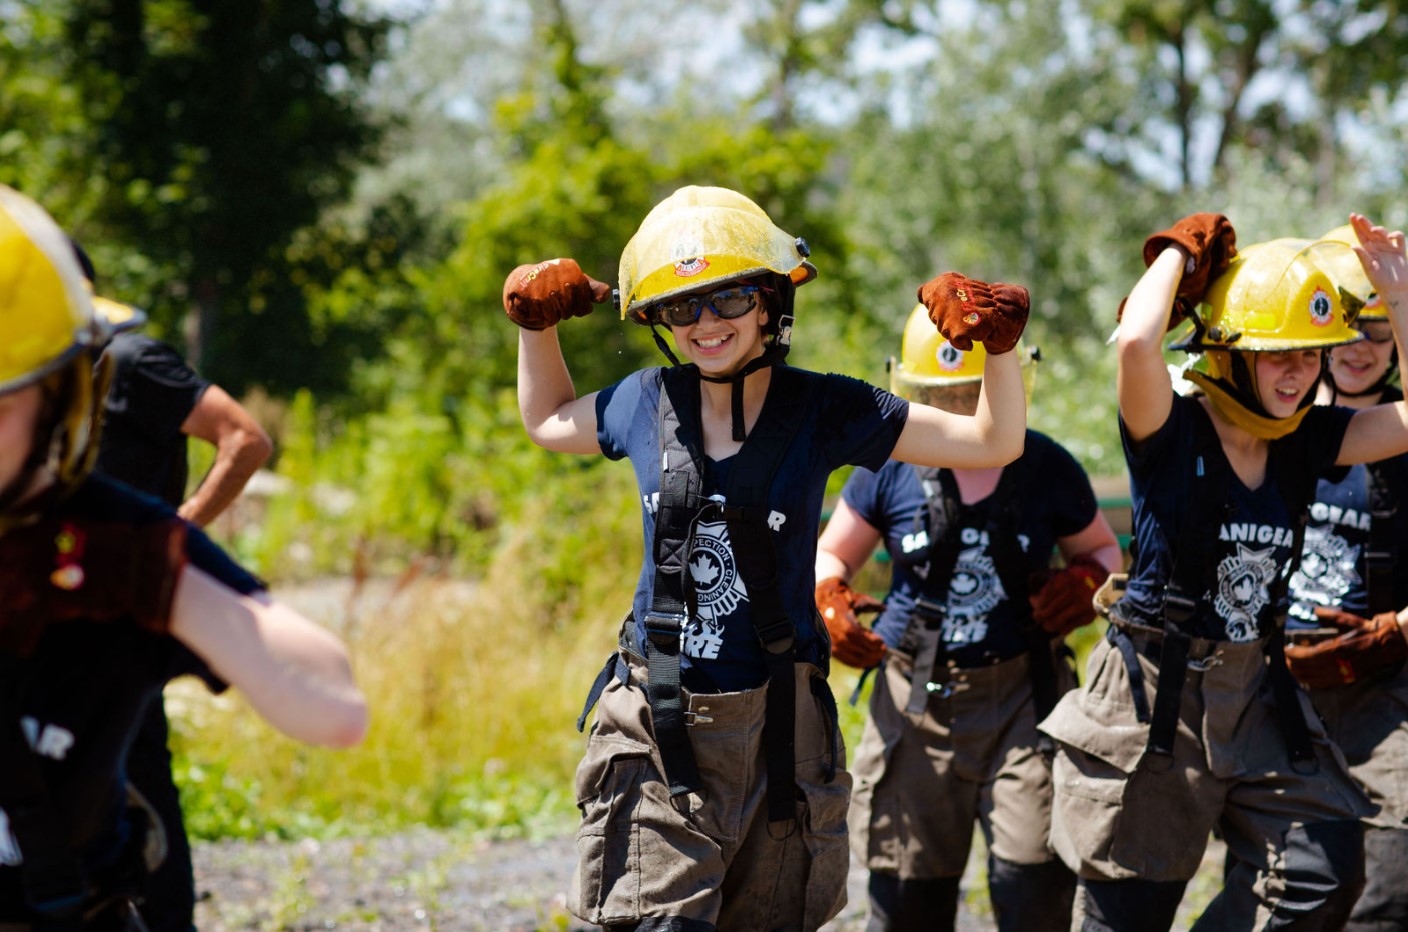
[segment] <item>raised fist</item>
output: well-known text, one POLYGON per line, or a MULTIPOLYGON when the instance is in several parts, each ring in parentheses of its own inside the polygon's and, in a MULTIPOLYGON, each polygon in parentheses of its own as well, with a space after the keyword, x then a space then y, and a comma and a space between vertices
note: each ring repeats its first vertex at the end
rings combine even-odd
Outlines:
POLYGON ((866 669, 879 663, 887 650, 884 641, 872 631, 860 625, 856 614, 883 611, 884 604, 865 594, 855 592, 840 577, 831 577, 818 583, 815 592, 816 604, 831 637, 833 656, 842 662, 861 669, 866 669))
POLYGON ((956 348, 965 352, 971 350, 975 341, 983 343, 987 353, 995 355, 1010 351, 1016 344, 1025 326, 1029 314, 1030 298, 1026 287, 1001 283, 990 284, 953 272, 946 272, 919 287, 918 297, 928 310, 929 317, 943 336, 956 348))
POLYGON ((565 318, 590 315, 594 304, 607 301, 611 286, 587 277, 574 259, 558 258, 530 265, 522 265, 514 269, 505 280, 503 295, 504 308, 509 318, 521 328, 538 331, 555 325, 565 318))

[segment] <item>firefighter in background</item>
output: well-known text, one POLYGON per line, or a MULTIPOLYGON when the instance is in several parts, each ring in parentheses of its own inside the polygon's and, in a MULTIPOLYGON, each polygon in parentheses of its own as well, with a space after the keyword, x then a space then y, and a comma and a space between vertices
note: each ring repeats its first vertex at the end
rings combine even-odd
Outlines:
MULTIPOLYGON (((1350 326, 1353 314, 1325 272, 1298 245, 1273 242, 1237 251, 1234 230, 1221 214, 1195 214, 1145 241, 1146 271, 1128 297, 1118 334, 1120 427, 1130 473, 1135 538, 1134 561, 1123 596, 1111 606, 1108 635, 1091 654, 1086 685, 1067 694, 1041 728, 1057 740, 1052 845, 1080 878, 1074 927, 1090 930, 1167 930, 1215 827, 1234 859, 1226 884, 1197 922, 1200 929, 1339 929, 1363 885, 1361 818, 1373 811, 1285 665, 1283 630, 1287 580, 1300 553, 1306 514, 1318 477, 1339 466, 1376 461, 1408 450, 1408 410, 1401 401, 1358 410, 1313 405, 1325 350, 1362 339, 1350 326), (1188 375, 1202 394, 1176 396, 1163 354, 1163 336, 1183 313, 1191 315, 1192 333, 1175 346, 1202 355, 1188 375)), ((1367 274, 1385 300, 1396 333, 1408 325, 1408 262, 1402 238, 1353 215, 1367 274)))
MULTIPOLYGON (((1408 476, 1408 455, 1350 467, 1342 477, 1320 479, 1311 511, 1301 563, 1290 584, 1292 599, 1286 655, 1292 673, 1307 688, 1332 740, 1341 748, 1353 774, 1380 811, 1364 820, 1366 885, 1345 927, 1350 932, 1379 932, 1408 929, 1408 675, 1403 662, 1408 653, 1401 624, 1408 618, 1408 476)), ((1375 292, 1354 249, 1360 242, 1347 225, 1328 233, 1308 249, 1339 287, 1364 305, 1353 325, 1365 339, 1333 349, 1316 401, 1360 410, 1402 399, 1393 326, 1383 297, 1375 292)))
MULTIPOLYGON (((1086 472, 1059 443, 1029 428, 1022 457, 1005 467, 936 469, 889 461, 877 473, 860 467, 851 475, 818 544, 816 598, 838 660, 863 669, 881 664, 853 771, 855 786, 849 820, 854 856, 869 868, 870 932, 952 929, 975 820, 987 842, 989 895, 1000 931, 1068 930, 1076 878, 1048 847, 1051 794, 1050 763, 1035 725, 1074 683, 1063 635, 1095 619, 1091 596, 1109 573, 1124 567, 1119 542, 1099 509, 1086 472), (890 558, 892 585, 883 605, 852 590, 849 582, 882 541, 890 558), (883 608, 871 632, 859 625, 855 612, 883 608), (1060 549, 1062 569, 1051 570, 1052 549, 1060 549)), ((891 363, 893 391, 900 396, 964 416, 974 413, 986 355, 981 345, 965 353, 942 339, 919 306, 905 328, 900 361, 891 363)))
MULTIPOLYGON (((272 442, 250 413, 219 386, 200 377, 174 348, 130 328, 113 335, 97 364, 110 374, 95 470, 163 500, 194 525, 205 528, 238 497, 247 482, 272 454, 272 442), (186 493, 188 478, 187 437, 198 438, 216 448, 212 467, 188 500, 186 493)), ((148 878, 143 918, 151 932, 184 932, 194 927, 195 889, 189 842, 172 773, 168 723, 163 699, 151 702, 128 756, 128 779, 158 814, 165 830, 168 851, 160 867, 148 878)), ((97 273, 86 251, 74 240, 74 251, 89 285, 96 288, 97 273)), ((94 305, 118 316, 131 316, 132 309, 95 295, 94 305)))
POLYGON ((169 678, 197 674, 215 690, 234 684, 270 723, 299 740, 336 746, 356 744, 365 732, 368 714, 341 643, 328 632, 267 597, 259 583, 200 533, 160 503, 91 472, 107 370, 95 363, 114 326, 96 313, 69 241, 40 206, 8 187, 0 186, 0 757, 0 925, 16 929, 142 929, 138 909, 147 872, 161 859, 162 834, 145 809, 129 807, 125 760, 138 724, 169 678))
POLYGON ((572 913, 605 927, 638 930, 815 930, 845 904, 849 785, 833 699, 826 682, 829 644, 813 603, 815 546, 827 476, 845 463, 880 467, 888 457, 937 465, 979 468, 1007 463, 1020 453, 1026 415, 1015 345, 1029 312, 1026 289, 944 274, 920 289, 933 321, 954 340, 984 342, 991 355, 975 417, 960 417, 905 400, 854 379, 791 368, 782 363, 793 335, 795 290, 816 275, 804 242, 784 232, 750 199, 722 187, 683 187, 648 213, 620 259, 621 315, 650 328, 670 361, 678 361, 658 329, 666 327, 688 365, 643 369, 598 392, 577 396, 556 337, 559 321, 589 313, 610 291, 567 258, 518 267, 505 280, 504 309, 520 329, 518 386, 521 417, 531 439, 550 450, 630 459, 638 482, 646 547, 631 614, 587 702, 600 704, 575 785, 580 810, 579 863, 568 898, 572 913))

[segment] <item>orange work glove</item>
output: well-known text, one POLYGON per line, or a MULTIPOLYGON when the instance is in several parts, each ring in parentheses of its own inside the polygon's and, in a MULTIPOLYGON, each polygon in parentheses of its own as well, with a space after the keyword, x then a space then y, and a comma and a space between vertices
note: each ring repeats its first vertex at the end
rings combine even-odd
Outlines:
POLYGON ((832 643, 832 654, 839 661, 861 669, 866 669, 879 663, 887 650, 884 641, 872 631, 860 625, 856 614, 883 611, 884 604, 870 596, 853 591, 840 577, 831 577, 818 582, 815 591, 815 601, 829 633, 832 643))
POLYGON ((1314 611, 1319 620, 1340 629, 1342 633, 1332 638, 1308 645, 1288 645, 1284 648, 1288 669, 1305 688, 1326 688, 1351 684, 1369 674, 1401 665, 1408 656, 1408 646, 1394 612, 1384 612, 1367 619, 1350 613, 1318 606, 1314 611))
MULTIPOLYGON (((1151 266, 1163 250, 1174 244, 1182 247, 1190 254, 1183 276, 1176 290, 1167 330, 1171 331, 1187 318, 1204 296, 1210 283, 1225 270, 1237 253, 1235 231, 1228 219, 1220 214, 1203 212, 1189 215, 1176 222, 1172 227, 1149 236, 1143 245, 1143 257, 1146 267, 1151 266)), ((1125 302, 1121 300, 1116 320, 1121 320, 1125 302)))
POLYGON ((504 308, 509 318, 521 328, 537 331, 550 327, 569 317, 586 316, 592 312, 594 304, 606 301, 610 295, 610 286, 586 276, 574 259, 558 258, 535 264, 518 266, 506 277, 503 294, 504 308))
POLYGON ((1064 635, 1093 621, 1096 616, 1093 600, 1095 593, 1108 577, 1109 571, 1100 562, 1086 555, 1078 555, 1071 558, 1064 568, 1039 574, 1033 581, 1029 598, 1034 621, 1044 630, 1053 635, 1064 635))
POLYGON ((186 524, 175 517, 143 525, 97 523, 50 517, 33 525, 13 529, 0 537, 0 648, 23 655, 31 653, 49 622, 81 619, 102 622, 126 620, 145 630, 162 633, 168 632, 176 585, 185 563, 186 524))
POLYGON ((1030 300, 1028 290, 1022 286, 999 283, 992 284, 972 279, 955 272, 946 272, 918 288, 918 297, 928 310, 929 317, 943 336, 956 348, 965 352, 971 350, 975 341, 983 343, 987 352, 994 355, 1010 351, 1016 344, 1025 326, 1029 314, 1030 300))

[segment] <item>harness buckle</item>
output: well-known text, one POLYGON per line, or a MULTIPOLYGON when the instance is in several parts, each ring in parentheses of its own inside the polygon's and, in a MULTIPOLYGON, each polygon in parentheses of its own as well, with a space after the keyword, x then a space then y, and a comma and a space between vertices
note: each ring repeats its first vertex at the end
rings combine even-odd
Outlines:
POLYGON ((957 693, 971 688, 969 683, 951 680, 942 683, 928 682, 924 688, 932 695, 937 693, 937 698, 946 699, 957 693))
POLYGON ((1187 668, 1196 672, 1203 673, 1217 666, 1223 665, 1224 661, 1222 660, 1220 651, 1200 659, 1189 659, 1186 663, 1187 668))
POLYGON ((708 724, 714 721, 713 717, 701 714, 708 711, 708 707, 701 707, 698 712, 691 710, 684 712, 686 726, 692 726, 696 724, 708 724))
POLYGON ((790 618, 784 616, 776 620, 765 624, 758 624, 755 629, 762 644, 769 653, 780 654, 792 649, 795 639, 795 630, 790 618))
POLYGON ((1197 610, 1198 600, 1183 595, 1169 588, 1165 590, 1163 612, 1165 618, 1181 625, 1193 618, 1197 610))
POLYGON ((688 621, 688 613, 664 613, 648 612, 642 622, 647 636, 654 645, 662 647, 678 646, 680 635, 688 621))
POLYGON ((934 601, 921 596, 914 601, 913 612, 924 620, 926 627, 932 628, 937 626, 946 615, 946 605, 934 601))

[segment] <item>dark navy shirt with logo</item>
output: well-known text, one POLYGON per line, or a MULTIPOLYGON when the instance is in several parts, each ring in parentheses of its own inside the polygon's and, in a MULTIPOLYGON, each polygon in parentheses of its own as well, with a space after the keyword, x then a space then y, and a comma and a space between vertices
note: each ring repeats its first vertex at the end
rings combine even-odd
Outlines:
MULTIPOLYGON (((1369 470, 1361 464, 1350 467, 1342 478, 1322 478, 1317 485, 1316 502, 1312 505, 1300 566, 1291 579, 1292 603, 1287 625, 1298 627, 1321 627, 1314 615, 1315 606, 1336 608, 1362 616, 1370 613, 1367 558, 1372 520, 1369 497, 1369 470)), ((1403 499, 1408 487, 1408 453, 1380 464, 1378 470, 1389 489, 1396 507, 1391 518, 1388 539, 1394 559, 1391 605, 1398 609, 1408 603, 1408 573, 1398 569, 1397 555, 1408 542, 1408 502, 1403 499)), ((1396 389, 1386 391, 1383 401, 1397 401, 1403 396, 1396 389)))
MULTIPOLYGON (((974 666, 1016 656, 1027 649, 1021 628, 1031 614, 1027 600, 1014 601, 1002 586, 986 531, 996 493, 974 503, 961 505, 959 524, 961 547, 950 581, 940 581, 929 596, 948 606, 942 630, 947 656, 958 666, 974 666)), ((877 472, 858 468, 843 487, 843 500, 859 517, 880 531, 891 559, 892 579, 885 609, 873 627, 891 648, 900 648, 916 599, 926 589, 919 573, 928 561, 931 540, 928 504, 915 466, 891 460, 877 472)), ((1013 491, 1018 497, 1016 534, 1023 565, 1015 571, 1024 579, 1048 566, 1057 540, 1083 531, 1096 517, 1097 505, 1087 474, 1066 449, 1044 435, 1028 429, 1023 456, 1011 466, 1030 478, 1013 491)))
MULTIPOLYGON (((144 711, 170 679, 187 673, 201 676, 214 691, 225 687, 202 660, 174 638, 146 632, 129 623, 74 620, 48 626, 33 656, 23 659, 0 652, 0 714, 18 720, 31 746, 39 751, 40 768, 51 799, 69 827, 69 840, 91 875, 99 878, 124 848, 131 831, 125 808, 126 754, 144 711)), ((169 507, 100 476, 93 476, 53 512, 88 521, 142 524, 173 515, 169 507)), ((260 582, 235 564, 197 528, 188 528, 188 561, 239 592, 250 593, 262 588, 260 582)), ((0 922, 20 920, 27 915, 19 865, 20 857, 5 814, 0 811, 0 922)))
MULTIPOLYGON (((890 393, 849 377, 795 370, 807 400, 793 439, 774 476, 768 506, 775 514, 774 536, 783 605, 796 630, 797 659, 825 665, 830 646, 814 610, 814 564, 819 523, 827 477, 842 465, 859 465, 879 469, 889 456, 908 418, 908 403, 890 393)), ((736 569, 724 523, 703 520, 697 524, 688 563, 698 607, 682 639, 682 682, 694 691, 734 691, 757 687, 767 680, 764 652, 755 632, 746 591, 736 569)), ((599 392, 596 404, 600 448, 610 459, 630 458, 641 494, 645 557, 633 603, 638 635, 644 643, 643 620, 650 608, 655 571, 650 544, 654 536, 654 509, 660 486, 659 370, 646 368, 599 392)), ((708 494, 722 494, 733 458, 710 464, 708 494)))
POLYGON ((195 373, 172 347, 140 334, 128 331, 114 338, 104 353, 113 363, 112 383, 105 402, 105 422, 96 469, 178 507, 184 499, 188 473, 186 442, 181 427, 210 384, 195 373))
POLYGON ((1218 458, 1208 473, 1216 477, 1219 469, 1227 478, 1220 504, 1199 493, 1195 481, 1199 453, 1194 418, 1203 419, 1206 431, 1214 430, 1199 399, 1175 395, 1168 420, 1135 448, 1121 418, 1120 427, 1131 483, 1134 559, 1127 590, 1117 609, 1129 621, 1161 628, 1164 590, 1171 573, 1173 553, 1186 522, 1208 514, 1207 537, 1178 558, 1201 561, 1205 583, 1198 595, 1199 605, 1187 632, 1191 636, 1246 643, 1268 633, 1276 612, 1270 600, 1276 578, 1287 566, 1291 555, 1292 523, 1280 490, 1281 481, 1301 482, 1305 476, 1322 476, 1332 469, 1353 410, 1319 405, 1309 408, 1296 431, 1270 443, 1266 478, 1258 489, 1248 489, 1236 476, 1215 439, 1207 455, 1218 458))

